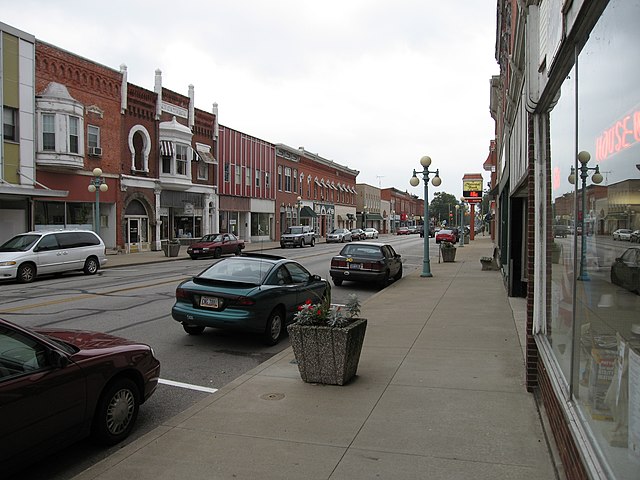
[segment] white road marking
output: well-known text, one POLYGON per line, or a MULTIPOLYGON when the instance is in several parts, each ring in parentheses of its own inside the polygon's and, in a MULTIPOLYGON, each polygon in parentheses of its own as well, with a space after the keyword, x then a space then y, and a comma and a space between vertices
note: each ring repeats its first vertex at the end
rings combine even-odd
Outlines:
POLYGON ((210 393, 215 393, 218 389, 189 384, 162 379, 159 379, 159 383, 172 386, 199 391, 210 393))

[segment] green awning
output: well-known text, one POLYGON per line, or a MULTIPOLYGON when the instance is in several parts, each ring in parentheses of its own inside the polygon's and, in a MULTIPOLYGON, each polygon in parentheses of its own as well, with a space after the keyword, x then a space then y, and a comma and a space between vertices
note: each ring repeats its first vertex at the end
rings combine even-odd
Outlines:
POLYGON ((313 217, 313 218, 317 217, 317 215, 310 207, 306 206, 302 207, 302 208, 300 212, 300 216, 303 217, 313 217))
POLYGON ((366 220, 377 221, 382 221, 383 219, 384 218, 380 215, 376 213, 367 213, 366 216, 366 220))

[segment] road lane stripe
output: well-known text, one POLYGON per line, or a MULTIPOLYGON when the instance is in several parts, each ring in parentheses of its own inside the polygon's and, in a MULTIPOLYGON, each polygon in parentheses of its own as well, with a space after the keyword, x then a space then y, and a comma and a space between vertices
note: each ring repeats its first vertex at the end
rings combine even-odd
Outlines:
POLYGON ((103 296, 107 296, 115 294, 141 289, 149 288, 165 284, 178 282, 181 277, 176 277, 176 279, 170 279, 150 284, 146 284, 115 289, 102 292, 99 292, 83 294, 56 300, 49 300, 44 302, 19 306, 6 309, 0 307, 0 313, 4 314, 17 312, 27 310, 33 308, 37 308, 65 303, 103 296))
POLYGON ((172 386, 199 391, 210 393, 215 393, 219 389, 211 388, 195 385, 163 379, 159 379, 159 383, 172 386))

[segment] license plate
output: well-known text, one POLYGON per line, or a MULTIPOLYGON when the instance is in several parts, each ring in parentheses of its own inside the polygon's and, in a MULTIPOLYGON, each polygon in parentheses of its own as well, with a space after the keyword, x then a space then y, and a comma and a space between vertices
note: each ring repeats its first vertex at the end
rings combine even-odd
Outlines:
POLYGON ((201 307, 214 308, 218 308, 219 304, 219 298, 215 297, 202 296, 200 300, 200 305, 201 307))
POLYGON ((357 263, 350 263, 349 266, 350 269, 361 269, 362 267, 362 265, 357 263))

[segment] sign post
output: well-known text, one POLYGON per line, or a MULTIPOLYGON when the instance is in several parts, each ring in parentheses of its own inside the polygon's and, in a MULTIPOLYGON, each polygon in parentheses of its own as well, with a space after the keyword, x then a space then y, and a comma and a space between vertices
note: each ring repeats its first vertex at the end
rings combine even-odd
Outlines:
POLYGON ((483 178, 481 174, 465 174, 463 177, 463 197, 466 202, 469 203, 470 209, 470 240, 474 240, 475 234, 475 205, 482 202, 483 188, 483 178))

